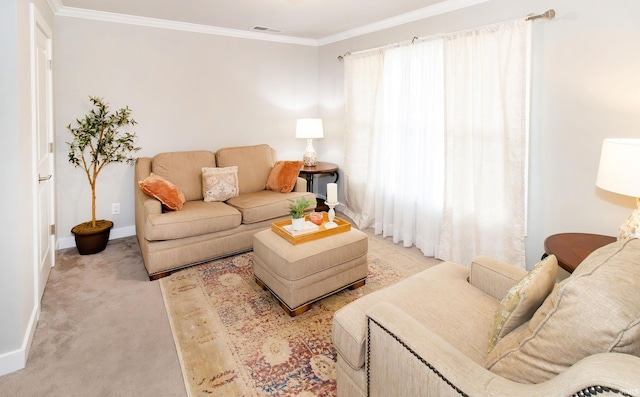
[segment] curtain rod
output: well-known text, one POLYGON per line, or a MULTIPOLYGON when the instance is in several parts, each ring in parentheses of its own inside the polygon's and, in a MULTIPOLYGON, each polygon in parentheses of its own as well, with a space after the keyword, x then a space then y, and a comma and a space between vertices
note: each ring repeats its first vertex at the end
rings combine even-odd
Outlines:
MULTIPOLYGON (((545 12, 541 14, 533 15, 535 14, 530 14, 525 17, 526 22, 527 21, 532 21, 538 19, 546 19, 550 20, 554 19, 555 15, 555 11, 554 9, 550 9, 545 12)), ((345 52, 344 54, 336 56, 338 60, 341 61, 347 56, 351 55, 351 52, 345 52)), ((417 36, 414 36, 411 41, 412 43, 416 41, 418 38, 417 36)))
POLYGON ((524 18, 528 21, 538 19, 550 19, 548 20, 554 19, 555 15, 555 11, 554 9, 550 9, 548 10, 542 14, 535 15, 531 14, 524 18))

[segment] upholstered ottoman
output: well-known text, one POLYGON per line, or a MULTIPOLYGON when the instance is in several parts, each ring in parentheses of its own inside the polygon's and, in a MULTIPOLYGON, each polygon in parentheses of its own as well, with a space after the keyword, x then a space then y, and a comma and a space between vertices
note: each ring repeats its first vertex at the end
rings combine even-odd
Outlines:
POLYGON ((310 308, 311 303, 348 287, 354 289, 364 285, 368 273, 367 258, 368 243, 367 236, 359 230, 352 230, 297 245, 293 245, 269 229, 255 234, 253 243, 254 257, 254 273, 256 281, 263 289, 268 289, 279 301, 284 310, 290 315, 294 316, 304 312, 310 308))

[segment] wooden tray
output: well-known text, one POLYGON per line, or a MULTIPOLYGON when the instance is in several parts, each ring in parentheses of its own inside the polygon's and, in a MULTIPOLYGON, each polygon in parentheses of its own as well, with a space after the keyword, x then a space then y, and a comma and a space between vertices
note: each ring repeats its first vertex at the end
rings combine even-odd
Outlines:
MULTIPOLYGON (((328 229, 324 226, 328 221, 328 215, 325 211, 323 214, 323 221, 318 230, 307 233, 294 236, 283 227, 286 226, 291 225, 291 219, 271 223, 271 230, 292 244, 295 245, 316 240, 343 232, 349 231, 351 227, 350 223, 335 216, 334 221, 338 226, 334 228, 328 229)), ((309 220, 309 216, 305 216, 305 220, 309 220)))

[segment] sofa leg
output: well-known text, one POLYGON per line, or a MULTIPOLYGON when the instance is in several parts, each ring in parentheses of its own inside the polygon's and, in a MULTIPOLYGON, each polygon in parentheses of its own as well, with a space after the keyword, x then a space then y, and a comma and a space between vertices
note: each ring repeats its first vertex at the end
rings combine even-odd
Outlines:
POLYGON ((262 290, 265 290, 266 292, 267 288, 266 285, 260 280, 256 277, 255 280, 256 284, 262 288, 262 290))
POLYGON ((350 290, 354 290, 361 287, 365 285, 366 281, 367 280, 362 280, 348 287, 350 290))
POLYGON ((159 273, 152 275, 150 275, 149 278, 150 281, 154 281, 168 276, 171 275, 171 272, 161 272, 163 273, 159 273))

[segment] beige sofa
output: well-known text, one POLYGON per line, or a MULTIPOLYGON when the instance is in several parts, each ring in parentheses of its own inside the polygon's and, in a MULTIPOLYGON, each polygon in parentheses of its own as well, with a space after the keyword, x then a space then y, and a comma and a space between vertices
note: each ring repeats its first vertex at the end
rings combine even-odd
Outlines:
POLYGON ((288 218, 290 200, 305 196, 309 200, 315 200, 314 194, 306 192, 306 180, 298 177, 294 190, 288 194, 266 189, 267 180, 276 160, 276 151, 267 145, 250 146, 223 148, 216 152, 206 151, 192 151, 161 153, 152 158, 144 157, 138 159, 135 168, 135 200, 136 232, 146 269, 152 280, 169 274, 178 269, 205 261, 251 250, 254 233, 270 227, 271 222, 288 218), (239 195, 223 202, 207 202, 203 200, 202 167, 226 167, 237 166, 239 195), (161 202, 144 193, 137 184, 153 173, 177 185, 186 200, 182 209, 175 211, 164 211, 161 202))
POLYGON ((524 323, 502 337, 488 354, 489 335, 496 313, 509 289, 525 276, 526 272, 488 257, 477 258, 468 268, 449 262, 442 263, 387 288, 362 297, 335 313, 333 325, 333 341, 338 353, 337 385, 339 397, 354 396, 567 396, 614 395, 640 396, 640 239, 615 242, 592 253, 569 278, 557 284, 551 279, 551 290, 530 318, 523 318, 524 323))

